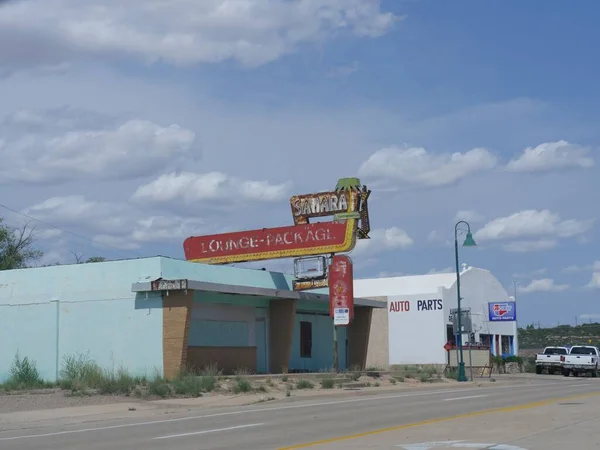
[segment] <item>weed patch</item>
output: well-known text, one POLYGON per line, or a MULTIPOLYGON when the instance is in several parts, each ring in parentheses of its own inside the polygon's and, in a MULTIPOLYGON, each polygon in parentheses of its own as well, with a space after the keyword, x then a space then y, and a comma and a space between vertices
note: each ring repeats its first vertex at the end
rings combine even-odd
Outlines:
POLYGON ((51 387, 52 383, 46 383, 41 377, 37 368, 36 362, 27 357, 21 358, 19 352, 16 353, 13 363, 10 368, 10 374, 9 378, 1 387, 5 390, 20 390, 40 388, 51 387))
POLYGON ((314 386, 312 382, 306 379, 301 379, 297 381, 296 385, 296 389, 312 389, 314 386))

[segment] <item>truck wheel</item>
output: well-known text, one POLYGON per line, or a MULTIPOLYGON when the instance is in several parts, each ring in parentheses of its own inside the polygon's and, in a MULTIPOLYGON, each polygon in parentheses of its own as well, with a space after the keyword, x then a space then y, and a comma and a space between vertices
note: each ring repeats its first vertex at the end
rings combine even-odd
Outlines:
POLYGON ((541 366, 536 366, 536 374, 542 374, 542 370, 543 370, 541 366))
POLYGON ((575 371, 573 371, 573 375, 574 377, 578 377, 579 375, 579 373, 575 371))
POLYGON ((569 377, 570 373, 570 371, 569 370, 563 369, 562 372, 563 376, 568 377, 569 377))
POLYGON ((596 377, 598 376, 598 371, 597 373, 598 368, 596 365, 596 368, 591 372, 591 376, 595 378, 596 377))

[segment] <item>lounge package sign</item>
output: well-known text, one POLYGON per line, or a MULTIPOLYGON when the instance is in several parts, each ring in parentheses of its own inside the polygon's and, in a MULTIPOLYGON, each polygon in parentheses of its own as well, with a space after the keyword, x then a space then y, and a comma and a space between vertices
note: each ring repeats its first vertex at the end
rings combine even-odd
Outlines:
POLYGON ((510 302, 492 302, 488 303, 489 311, 489 322, 504 321, 516 321, 516 302, 512 301, 510 302))

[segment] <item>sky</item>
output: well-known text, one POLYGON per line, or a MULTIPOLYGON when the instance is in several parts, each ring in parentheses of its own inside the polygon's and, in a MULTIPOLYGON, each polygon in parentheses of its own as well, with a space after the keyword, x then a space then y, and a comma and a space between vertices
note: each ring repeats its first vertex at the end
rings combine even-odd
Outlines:
MULTIPOLYGON (((592 199, 600 184, 597 153, 600 142, 600 59, 596 57, 600 33, 597 23, 600 4, 593 0, 579 0, 576 7, 567 2, 388 0, 91 0, 16 0, 0 2, 0 216, 11 226, 35 226, 36 246, 45 252, 38 264, 70 263, 93 256, 115 259, 160 255, 183 258, 183 240, 189 236, 293 224, 288 200, 292 195, 331 190, 339 178, 357 176, 370 188, 371 240, 361 240, 351 255, 359 278, 453 271, 454 223, 466 219, 479 246, 460 250, 460 262, 491 270, 511 295, 516 284, 520 324, 572 324, 600 320, 600 208, 592 199)), ((239 265, 293 272, 289 259, 239 265)))

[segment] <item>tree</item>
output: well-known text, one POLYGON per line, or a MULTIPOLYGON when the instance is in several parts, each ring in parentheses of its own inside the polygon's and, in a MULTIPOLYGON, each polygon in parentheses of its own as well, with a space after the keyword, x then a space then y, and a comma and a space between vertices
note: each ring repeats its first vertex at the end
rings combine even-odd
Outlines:
POLYGON ((20 228, 12 228, 4 224, 3 219, 0 217, 0 270, 20 269, 29 267, 29 263, 39 260, 44 254, 40 251, 32 247, 35 240, 34 231, 36 228, 27 223, 20 228))
POLYGON ((80 254, 75 251, 71 251, 75 259, 76 264, 93 263, 106 261, 106 258, 99 256, 93 256, 84 261, 83 258, 83 254, 80 254))
POLYGON ((98 256, 94 256, 89 258, 86 260, 86 263, 92 263, 101 262, 105 262, 106 260, 106 258, 98 256))

